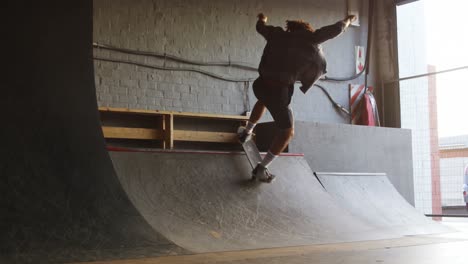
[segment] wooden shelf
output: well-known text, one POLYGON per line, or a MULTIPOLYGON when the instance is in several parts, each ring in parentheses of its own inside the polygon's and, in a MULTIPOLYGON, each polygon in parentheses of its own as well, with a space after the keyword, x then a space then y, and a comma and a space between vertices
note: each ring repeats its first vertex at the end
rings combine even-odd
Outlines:
POLYGON ((199 131, 176 130, 174 132, 174 140, 186 141, 197 142, 203 142, 224 143, 234 143, 238 142, 236 133, 215 132, 199 131))
POLYGON ((169 111, 151 110, 135 109, 121 108, 103 107, 99 107, 99 112, 126 113, 134 114, 151 115, 171 115, 179 117, 205 118, 210 119, 227 120, 231 120, 248 121, 249 117, 241 115, 223 115, 204 113, 195 113, 187 112, 169 111))
POLYGON ((204 131, 186 129, 174 129, 179 117, 183 118, 198 119, 202 122, 204 120, 210 119, 210 122, 223 121, 232 121, 242 123, 248 121, 248 116, 232 115, 223 115, 199 113, 168 111, 134 109, 122 108, 100 107, 99 110, 100 113, 111 113, 118 118, 125 115, 126 123, 134 117, 145 116, 150 118, 154 117, 154 128, 138 127, 134 123, 128 128, 125 124, 113 125, 103 124, 102 128, 105 139, 128 139, 151 140, 158 141, 163 149, 174 149, 174 141, 197 142, 222 143, 237 143, 237 134, 232 132, 204 131))

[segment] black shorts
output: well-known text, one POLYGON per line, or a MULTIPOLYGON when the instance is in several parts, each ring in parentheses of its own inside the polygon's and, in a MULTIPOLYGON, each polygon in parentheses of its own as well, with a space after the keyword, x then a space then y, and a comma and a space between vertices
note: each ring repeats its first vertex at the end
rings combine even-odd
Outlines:
POLYGON ((254 81, 253 85, 253 89, 254 93, 258 100, 264 104, 271 114, 277 126, 281 129, 285 129, 292 128, 294 124, 294 120, 292 110, 290 106, 291 99, 294 91, 294 83, 288 84, 278 82, 274 82, 263 79, 260 77, 254 81))

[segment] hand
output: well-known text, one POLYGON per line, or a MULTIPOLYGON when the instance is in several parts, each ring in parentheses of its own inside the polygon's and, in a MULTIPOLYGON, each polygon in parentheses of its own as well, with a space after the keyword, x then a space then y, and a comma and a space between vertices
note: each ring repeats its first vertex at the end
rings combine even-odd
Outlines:
POLYGON ((263 13, 259 13, 257 16, 258 19, 266 23, 267 22, 267 18, 263 13))
POLYGON ((347 21, 348 19, 349 23, 351 23, 357 20, 357 16, 355 15, 348 15, 346 19, 347 21))
POLYGON ((342 21, 345 23, 345 27, 349 27, 351 23, 355 21, 358 18, 354 15, 349 15, 342 21))

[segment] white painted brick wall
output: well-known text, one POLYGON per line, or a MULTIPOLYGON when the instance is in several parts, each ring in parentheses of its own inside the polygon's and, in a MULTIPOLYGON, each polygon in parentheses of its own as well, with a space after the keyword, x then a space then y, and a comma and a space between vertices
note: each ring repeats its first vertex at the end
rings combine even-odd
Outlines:
MULTIPOLYGON (((346 13, 346 2, 341 0, 313 0, 309 1, 293 0, 285 2, 278 0, 247 0, 237 1, 217 0, 143 0, 139 1, 123 0, 94 0, 94 42, 130 49, 171 54, 198 61, 234 61, 247 63, 255 67, 258 65, 265 43, 263 39, 255 30, 256 15, 260 12, 267 14, 272 25, 283 26, 286 19, 303 19, 310 22, 315 28, 333 23, 343 18, 346 13)), ((239 114, 250 111, 255 99, 251 89, 246 93, 243 83, 231 83, 218 80, 192 72, 164 71, 117 63, 96 61, 95 66, 98 102, 102 106, 134 107, 150 109, 239 114)), ((365 43, 366 31, 366 15, 361 13, 362 27, 349 29, 344 35, 324 45, 331 75, 341 77, 353 74, 354 68, 354 45, 365 43)), ((347 123, 348 119, 334 110, 326 97, 317 89, 312 89, 305 97, 298 90, 292 103, 299 120, 347 123)), ((159 59, 130 55, 95 49, 95 56, 117 59, 130 60, 160 66, 201 68, 193 65, 185 65, 159 59)), ((257 73, 232 68, 212 67, 203 67, 203 69, 221 75, 237 78, 256 77, 257 73)), ((338 102, 344 106, 348 105, 347 84, 325 83, 338 102)), ((361 78, 355 82, 363 82, 361 78)))

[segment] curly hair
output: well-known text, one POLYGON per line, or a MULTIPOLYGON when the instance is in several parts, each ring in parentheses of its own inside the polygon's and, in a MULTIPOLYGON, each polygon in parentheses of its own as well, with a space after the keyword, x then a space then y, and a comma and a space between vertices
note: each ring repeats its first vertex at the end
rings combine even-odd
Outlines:
POLYGON ((302 20, 286 20, 286 31, 291 32, 297 31, 300 30, 305 30, 313 32, 314 30, 310 24, 302 20))

